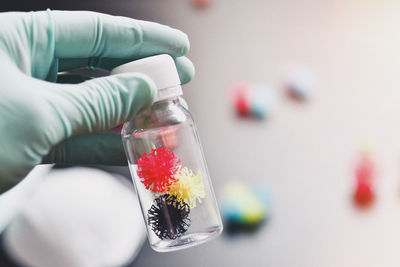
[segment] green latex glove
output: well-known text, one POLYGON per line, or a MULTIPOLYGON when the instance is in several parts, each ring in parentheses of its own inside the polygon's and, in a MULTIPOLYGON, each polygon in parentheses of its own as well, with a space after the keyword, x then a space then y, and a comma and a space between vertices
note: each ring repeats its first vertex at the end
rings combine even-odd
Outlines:
POLYGON ((189 51, 189 41, 184 33, 166 26, 154 23, 90 12, 43 11, 26 13, 0 13, 0 194, 17 183, 36 165, 42 163, 93 164, 107 164, 118 165, 127 164, 119 135, 106 133, 107 130, 131 119, 139 111, 151 105, 156 93, 155 85, 149 77, 139 73, 130 73, 93 79, 77 84, 55 84, 58 72, 84 67, 109 70, 117 65, 133 60, 157 54, 167 53, 174 57, 182 82, 187 83, 194 74, 193 64, 184 56, 189 51))

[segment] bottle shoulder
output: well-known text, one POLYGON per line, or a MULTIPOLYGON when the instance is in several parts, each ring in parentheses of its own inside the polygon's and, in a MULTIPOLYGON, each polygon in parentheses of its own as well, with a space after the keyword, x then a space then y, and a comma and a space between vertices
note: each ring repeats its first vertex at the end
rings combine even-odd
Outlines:
POLYGON ((193 120, 191 113, 184 107, 179 103, 175 101, 161 103, 153 105, 150 109, 142 111, 138 114, 130 121, 125 124, 122 131, 123 135, 127 134, 129 135, 135 132, 144 131, 185 123, 194 121, 193 120))

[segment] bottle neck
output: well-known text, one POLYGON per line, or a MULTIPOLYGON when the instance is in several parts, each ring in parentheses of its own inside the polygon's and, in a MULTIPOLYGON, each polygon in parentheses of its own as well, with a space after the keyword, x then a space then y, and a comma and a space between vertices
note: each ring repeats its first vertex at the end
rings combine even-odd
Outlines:
POLYGON ((179 103, 179 96, 172 96, 172 97, 164 99, 158 100, 155 101, 152 106, 167 104, 171 103, 175 104, 179 103))
POLYGON ((155 102, 161 101, 161 100, 173 98, 179 96, 183 94, 182 90, 181 85, 178 84, 170 87, 158 89, 158 90, 155 102))
POLYGON ((133 127, 137 129, 145 129, 155 127, 162 127, 167 126, 172 124, 176 124, 186 120, 186 117, 189 116, 181 104, 178 95, 170 98, 157 101, 149 108, 142 111, 137 114, 132 121, 133 127))

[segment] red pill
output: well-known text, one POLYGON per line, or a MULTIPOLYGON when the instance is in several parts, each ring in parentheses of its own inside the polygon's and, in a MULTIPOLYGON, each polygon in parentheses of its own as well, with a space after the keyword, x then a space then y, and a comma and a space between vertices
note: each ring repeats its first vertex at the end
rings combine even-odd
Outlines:
POLYGON ((208 6, 210 4, 211 0, 193 0, 194 5, 200 8, 202 8, 208 6))
POLYGON ((360 207, 366 207, 370 206, 373 202, 375 198, 375 195, 370 185, 369 185, 362 183, 360 184, 358 184, 356 188, 356 191, 354 192, 353 199, 356 205, 360 207))
POLYGON ((370 206, 373 202, 375 198, 374 190, 373 186, 375 177, 375 167, 373 162, 368 152, 363 152, 357 164, 355 169, 356 187, 353 196, 354 203, 358 206, 363 208, 370 206))
POLYGON ((239 116, 246 117, 250 115, 251 97, 251 89, 249 84, 245 83, 239 83, 231 87, 231 96, 232 104, 235 108, 236 112, 239 116))

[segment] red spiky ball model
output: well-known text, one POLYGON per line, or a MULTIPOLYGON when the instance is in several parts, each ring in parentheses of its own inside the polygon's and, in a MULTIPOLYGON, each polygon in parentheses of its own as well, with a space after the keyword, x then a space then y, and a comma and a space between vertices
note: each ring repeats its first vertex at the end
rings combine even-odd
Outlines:
POLYGON ((145 185, 146 189, 150 189, 152 191, 161 193, 167 190, 172 183, 176 181, 175 175, 179 169, 180 159, 171 151, 165 148, 160 147, 162 148, 152 149, 150 153, 144 153, 141 157, 137 162, 138 166, 137 174, 141 178, 141 182, 145 185))

